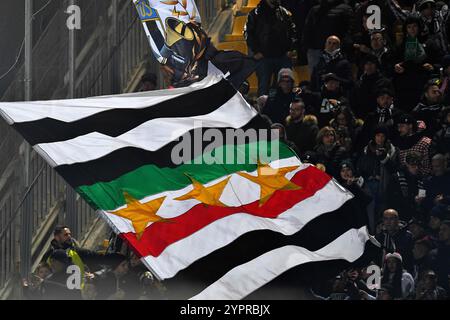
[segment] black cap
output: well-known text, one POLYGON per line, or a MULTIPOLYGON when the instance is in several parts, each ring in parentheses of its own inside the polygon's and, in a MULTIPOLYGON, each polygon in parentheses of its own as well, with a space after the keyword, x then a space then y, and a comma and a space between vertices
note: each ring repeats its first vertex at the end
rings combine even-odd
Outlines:
POLYGON ((412 115, 408 114, 402 114, 398 119, 397 123, 402 124, 415 124, 417 123, 416 120, 412 115))
POLYGON ((105 256, 105 260, 106 260, 108 265, 110 265, 113 270, 117 268, 123 261, 127 260, 127 258, 125 255, 118 253, 112 253, 105 256))
POLYGON ((378 97, 386 94, 392 97, 394 97, 394 93, 392 89, 388 87, 381 87, 377 90, 376 95, 378 97))

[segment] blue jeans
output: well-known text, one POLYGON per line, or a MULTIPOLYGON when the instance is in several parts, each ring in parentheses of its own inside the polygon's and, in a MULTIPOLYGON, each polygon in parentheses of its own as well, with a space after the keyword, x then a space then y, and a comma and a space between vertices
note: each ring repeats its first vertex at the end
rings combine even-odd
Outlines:
POLYGON ((282 68, 292 68, 292 61, 286 56, 276 58, 264 58, 260 60, 260 64, 256 70, 256 74, 258 78, 258 96, 264 95, 268 94, 268 92, 272 84, 272 76, 275 75, 275 82, 277 81, 278 73, 282 68))

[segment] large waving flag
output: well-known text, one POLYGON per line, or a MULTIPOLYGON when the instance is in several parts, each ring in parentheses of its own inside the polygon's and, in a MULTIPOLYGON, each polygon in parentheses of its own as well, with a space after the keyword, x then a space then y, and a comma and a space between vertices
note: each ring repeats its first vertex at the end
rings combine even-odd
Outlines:
POLYGON ((161 280, 196 279, 199 285, 186 293, 186 298, 207 299, 239 299, 245 297, 293 267, 312 262, 336 260, 355 261, 363 254, 368 235, 365 226, 356 224, 347 208, 353 195, 316 167, 301 163, 294 152, 268 132, 269 125, 243 98, 223 76, 212 75, 186 88, 68 100, 0 103, 0 113, 33 147, 112 227, 142 259, 145 265, 161 280))

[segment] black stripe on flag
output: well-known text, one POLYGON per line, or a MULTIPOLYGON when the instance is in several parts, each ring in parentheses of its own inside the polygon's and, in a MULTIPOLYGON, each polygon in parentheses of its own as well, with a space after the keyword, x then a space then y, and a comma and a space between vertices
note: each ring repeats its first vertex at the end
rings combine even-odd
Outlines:
MULTIPOLYGON (((181 140, 173 141, 156 151, 149 151, 133 147, 122 148, 114 151, 107 155, 97 159, 85 162, 59 166, 55 167, 56 171, 74 188, 84 185, 91 185, 97 182, 107 182, 115 179, 144 165, 151 164, 161 167, 173 168, 179 165, 173 163, 171 156, 172 150, 181 140)), ((267 121, 262 117, 258 115, 240 129, 244 130, 251 129, 269 129, 267 121)), ((202 148, 195 149, 193 143, 191 150, 191 160, 202 154, 204 148, 212 143, 207 141, 202 141, 202 148), (199 150, 201 154, 197 154, 199 150)), ((197 128, 186 133, 183 137, 186 138, 189 134, 193 142, 196 135, 196 131, 204 131, 209 128, 197 128)), ((213 128, 219 130, 224 137, 226 130, 231 128, 213 128)), ((253 142, 247 139, 246 143, 253 142)), ((259 134, 257 137, 259 141, 259 134)))
POLYGON ((227 80, 223 79, 221 81, 209 87, 198 90, 167 100, 155 105, 139 109, 130 109, 118 108, 100 112, 85 118, 80 119, 72 122, 66 122, 50 118, 46 118, 34 121, 14 123, 12 126, 21 133, 28 142, 32 145, 69 140, 92 132, 98 132, 113 137, 118 136, 150 120, 160 118, 167 118, 190 117, 209 114, 219 108, 228 101, 236 94, 236 90, 232 86, 227 80))
MULTIPOLYGON (((198 260, 187 268, 181 271, 174 277, 162 282, 168 289, 168 293, 173 295, 169 299, 188 299, 198 294, 223 276, 229 271, 258 257, 267 252, 288 245, 293 245, 303 247, 311 251, 315 251, 324 247, 352 228, 359 228, 365 225, 364 220, 357 216, 359 214, 357 200, 351 199, 337 210, 322 215, 309 222, 302 230, 290 236, 267 230, 252 231, 243 235, 230 244, 198 260)), ((322 273, 314 276, 333 276, 341 268, 351 264, 343 260, 335 260, 324 262, 331 269, 327 270, 319 267, 322 263, 314 263, 317 273, 320 269, 322 273)), ((292 284, 290 276, 273 279, 275 287, 283 287, 292 289, 294 285, 299 285, 299 280, 292 284)), ((270 295, 260 294, 257 289, 251 296, 264 297, 268 299, 274 299, 270 295)), ((300 270, 306 267, 301 265, 292 269, 300 270)), ((298 273, 294 271, 287 271, 297 277, 298 273)), ((304 284, 311 275, 302 279, 304 284)), ((268 283, 266 286, 270 289, 271 287, 268 283)), ((364 256, 359 259, 368 259, 364 256)), ((365 246, 370 246, 368 241, 365 246)), ((258 269, 253 271, 257 273, 258 269)))

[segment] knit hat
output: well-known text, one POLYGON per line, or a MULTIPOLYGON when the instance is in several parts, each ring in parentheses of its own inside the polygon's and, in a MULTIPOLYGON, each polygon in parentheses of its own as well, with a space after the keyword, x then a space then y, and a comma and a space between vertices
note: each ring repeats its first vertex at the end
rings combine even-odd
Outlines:
POLYGON ((385 259, 386 260, 390 259, 388 258, 393 258, 398 260, 402 263, 403 261, 402 256, 397 252, 393 252, 395 253, 390 253, 386 254, 385 259))
POLYGON ((278 75, 277 82, 280 82, 283 77, 288 77, 293 81, 295 81, 294 74, 292 70, 293 69, 287 68, 283 68, 279 71, 278 75))

